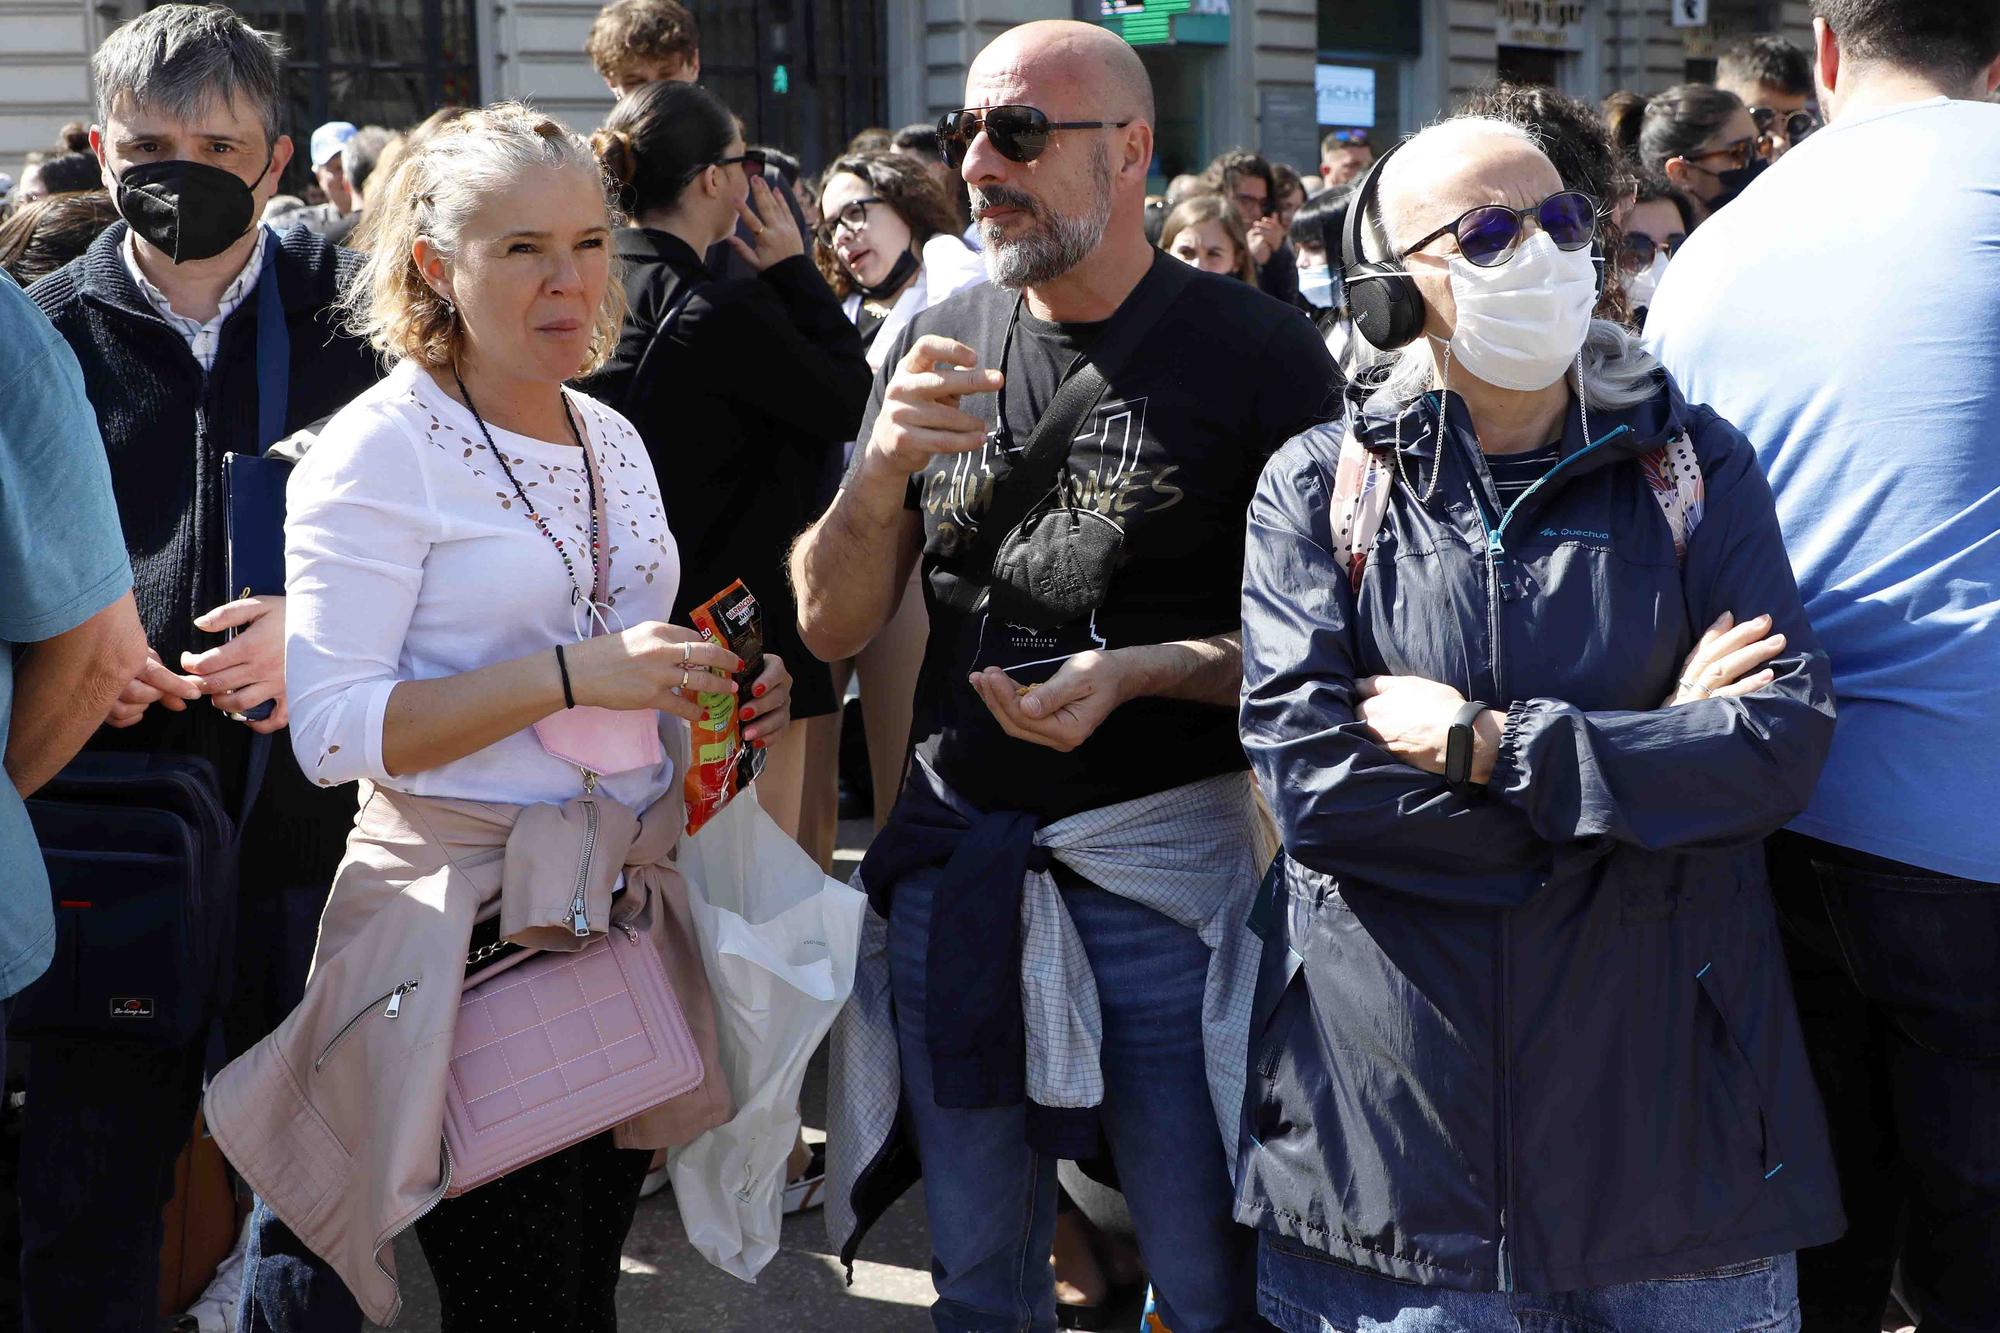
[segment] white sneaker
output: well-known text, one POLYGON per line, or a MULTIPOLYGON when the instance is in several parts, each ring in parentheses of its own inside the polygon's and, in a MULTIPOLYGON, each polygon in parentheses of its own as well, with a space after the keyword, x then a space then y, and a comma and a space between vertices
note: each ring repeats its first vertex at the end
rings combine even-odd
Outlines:
POLYGON ((201 1296, 186 1312, 186 1317, 194 1320, 198 1333, 236 1333, 239 1303, 244 1276, 244 1262, 248 1222, 247 1218, 232 1249, 222 1262, 201 1296))
POLYGON ((640 1199, 650 1198, 665 1189, 669 1181, 669 1167, 663 1162, 661 1165, 650 1170, 644 1178, 639 1194, 640 1199))

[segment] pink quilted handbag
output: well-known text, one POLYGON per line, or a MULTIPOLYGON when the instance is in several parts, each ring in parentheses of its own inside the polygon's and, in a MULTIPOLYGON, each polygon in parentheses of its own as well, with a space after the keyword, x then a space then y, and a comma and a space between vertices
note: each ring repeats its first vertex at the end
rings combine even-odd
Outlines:
POLYGON ((536 952, 467 986, 462 994, 449 1069, 443 1131, 451 1162, 447 1196, 456 1196, 603 1131, 697 1087, 704 1077, 703 1062, 678 1001, 669 986, 661 956, 648 938, 622 924, 577 952, 536 952))

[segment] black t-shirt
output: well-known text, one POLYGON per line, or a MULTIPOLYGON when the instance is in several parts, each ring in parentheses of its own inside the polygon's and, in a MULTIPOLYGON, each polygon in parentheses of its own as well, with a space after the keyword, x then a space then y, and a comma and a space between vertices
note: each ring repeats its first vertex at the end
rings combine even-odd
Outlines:
MULTIPOLYGON (((1266 458, 1293 435, 1336 412, 1336 370, 1308 319, 1232 278, 1198 273, 1121 366, 1108 368, 1109 386, 1072 446, 1068 466, 1075 502, 1113 519, 1123 530, 1123 557, 1096 614, 1060 630, 1036 634, 984 614, 959 615, 926 591, 931 631, 917 689, 912 735, 917 749, 952 787, 982 808, 1028 810, 1049 821, 1245 767, 1233 708, 1153 698, 1131 700, 1113 712, 1087 742, 1067 754, 1007 737, 966 679, 975 668, 1000 665, 1023 682, 1045 679, 1071 653, 1210 637, 1238 628, 1247 506, 1266 458)), ((979 453, 938 458, 911 482, 910 505, 921 511, 926 539, 925 573, 937 568, 940 527, 976 528, 994 482, 1009 471, 1008 446, 1022 448, 1071 363, 1095 341, 1104 324, 1052 326, 1023 309, 1006 360, 1005 424, 979 453)), ((981 283, 913 320, 883 366, 859 438, 867 439, 886 382, 912 341, 925 333, 942 333, 976 348, 983 366, 998 367, 1018 293, 981 283)), ((966 397, 960 406, 997 427, 999 394, 966 397)))

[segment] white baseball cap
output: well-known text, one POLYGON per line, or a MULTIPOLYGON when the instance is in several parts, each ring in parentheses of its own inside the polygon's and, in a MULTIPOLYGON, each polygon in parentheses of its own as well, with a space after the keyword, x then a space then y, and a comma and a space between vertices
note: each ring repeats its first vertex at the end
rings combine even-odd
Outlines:
POLYGON ((314 130, 309 141, 311 165, 316 168, 326 165, 358 131, 353 123, 343 121, 327 122, 314 130))

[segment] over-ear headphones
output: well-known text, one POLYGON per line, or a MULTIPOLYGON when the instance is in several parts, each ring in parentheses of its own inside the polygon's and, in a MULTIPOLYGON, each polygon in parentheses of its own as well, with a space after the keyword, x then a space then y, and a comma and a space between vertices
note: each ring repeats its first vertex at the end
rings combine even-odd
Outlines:
POLYGON ((1339 258, 1346 303, 1355 327, 1372 346, 1385 351, 1404 347, 1422 334, 1427 310, 1416 282, 1395 256, 1378 262, 1365 259, 1362 244, 1364 223, 1373 210, 1381 172, 1403 145, 1400 141, 1374 162, 1360 184, 1348 208, 1342 231, 1339 258))

